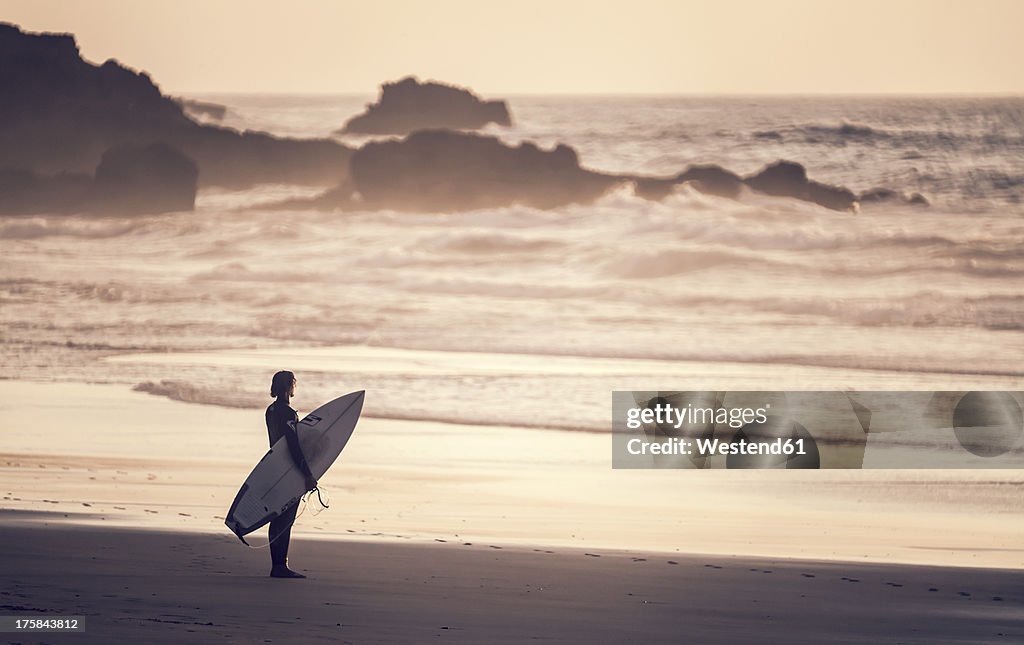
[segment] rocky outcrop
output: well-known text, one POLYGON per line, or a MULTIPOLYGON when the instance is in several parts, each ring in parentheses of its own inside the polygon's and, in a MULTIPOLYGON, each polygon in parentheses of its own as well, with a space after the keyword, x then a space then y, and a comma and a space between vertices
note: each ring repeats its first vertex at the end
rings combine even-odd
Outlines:
POLYGON ((94 176, 95 190, 94 209, 115 213, 154 213, 189 210, 194 208, 198 182, 198 169, 196 163, 177 150, 165 144, 154 144, 143 146, 122 144, 107 151, 103 156, 94 176))
POLYGON ((595 172, 581 168, 575 150, 562 144, 551 150, 544 150, 529 142, 511 147, 494 137, 443 130, 417 131, 404 139, 368 143, 354 154, 351 163, 352 187, 365 207, 415 211, 457 211, 519 204, 541 208, 552 208, 573 203, 586 203, 595 200, 624 178, 595 172))
POLYGON ((668 196, 677 186, 688 183, 700 192, 732 199, 738 199, 743 188, 743 180, 733 172, 716 165, 691 165, 674 177, 664 178, 656 178, 634 177, 635 191, 637 195, 646 199, 661 200, 668 196))
POLYGON ((0 170, 0 214, 9 215, 90 213, 121 215, 193 210, 196 196, 198 171, 196 164, 177 150, 164 144, 141 146, 122 144, 105 152, 94 176, 82 173, 64 173, 48 176, 25 170, 0 170))
POLYGON ((26 169, 0 169, 0 215, 62 214, 84 212, 91 209, 94 188, 92 175, 83 173, 63 173, 52 176, 45 176, 26 169))
POLYGON ((241 187, 261 183, 333 184, 346 173, 351 150, 332 140, 281 139, 264 133, 246 132, 199 123, 188 117, 174 100, 163 95, 147 74, 134 71, 111 59, 99 66, 83 60, 73 37, 67 34, 31 34, 12 25, 0 23, 0 168, 24 169, 36 175, 55 175, 59 173, 91 173, 105 151, 120 144, 145 145, 169 141, 199 165, 199 184, 241 187))
POLYGON ((809 180, 805 168, 798 163, 787 161, 778 161, 745 178, 717 165, 692 165, 674 177, 660 178, 633 177, 636 195, 647 199, 660 200, 669 195, 677 186, 688 183, 702 193, 733 199, 739 199, 745 187, 760 193, 812 202, 838 211, 855 211, 858 207, 858 196, 844 187, 834 186, 809 180))
POLYGON ((506 103, 500 100, 486 101, 468 90, 435 82, 420 83, 415 77, 408 77, 396 82, 383 84, 378 103, 368 105, 365 112, 350 119, 339 132, 340 134, 405 135, 417 130, 430 129, 477 130, 491 123, 506 127, 511 125, 511 117, 506 103))
POLYGON ((843 211, 856 210, 858 201, 856 195, 846 188, 819 183, 808 179, 806 169, 798 163, 782 160, 767 166, 753 175, 746 177, 743 181, 751 189, 768 195, 793 198, 813 202, 831 209, 843 211))
POLYGON ((874 188, 861 193, 859 199, 860 203, 866 205, 878 203, 903 203, 915 206, 929 206, 929 202, 924 196, 919 193, 915 192, 908 195, 888 188, 874 188))
POLYGON ((492 136, 446 130, 424 130, 401 139, 370 142, 352 156, 349 176, 334 188, 313 199, 301 199, 273 205, 269 208, 364 209, 447 212, 516 205, 548 209, 575 203, 591 203, 616 185, 632 183, 636 195, 653 200, 665 199, 678 185, 687 184, 704 193, 738 200, 746 190, 813 202, 837 211, 857 210, 857 196, 847 189, 809 180, 803 165, 780 160, 746 179, 718 165, 692 165, 673 177, 651 177, 601 173, 581 167, 575 150, 562 144, 546 151, 529 142, 513 147, 492 136))

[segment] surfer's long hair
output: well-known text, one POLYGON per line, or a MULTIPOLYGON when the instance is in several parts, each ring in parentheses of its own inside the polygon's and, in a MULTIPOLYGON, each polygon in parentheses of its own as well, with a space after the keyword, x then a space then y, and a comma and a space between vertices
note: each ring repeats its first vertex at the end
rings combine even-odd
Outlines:
POLYGON ((295 380, 294 372, 288 371, 280 371, 274 374, 270 391, 271 397, 280 397, 289 393, 295 380))

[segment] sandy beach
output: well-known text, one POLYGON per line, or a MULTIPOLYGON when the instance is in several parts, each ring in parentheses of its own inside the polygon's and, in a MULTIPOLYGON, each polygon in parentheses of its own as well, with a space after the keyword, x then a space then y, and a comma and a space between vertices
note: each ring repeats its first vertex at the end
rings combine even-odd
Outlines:
MULTIPOLYGON (((318 538, 355 539, 485 541, 507 545, 531 545, 918 564, 1024 569, 1024 520, 1017 511, 1022 479, 1019 471, 992 470, 858 471, 623 471, 610 468, 611 437, 607 434, 363 418, 349 447, 320 483, 330 497, 330 508, 314 516, 315 503, 296 521, 295 534, 318 538)), ((0 414, 14 419, 25 410, 35 411, 30 433, 9 429, 0 459, 0 491, 4 508, 19 512, 52 511, 74 523, 228 534, 222 520, 242 480, 267 449, 262 410, 191 404, 137 392, 123 386, 1 381, 0 414)))
MULTIPOLYGON (((1003 471, 710 472, 614 471, 609 468, 609 437, 592 433, 487 427, 366 418, 340 461, 322 481, 332 506, 314 516, 312 504, 296 523, 290 560, 309 580, 269 580, 267 551, 243 547, 221 523, 238 483, 265 449, 260 411, 176 402, 119 386, 2 381, 0 413, 45 409, 27 432, 9 432, 0 464, 4 613, 84 615, 87 635, 48 635, 45 642, 108 642, 119 638, 152 642, 294 642, 428 642, 439 638, 459 642, 738 642, 1012 642, 1024 637, 1024 552, 1017 503, 1019 474, 1003 471)), ((251 543, 266 543, 262 530, 251 543)))
POLYGON ((231 536, 98 528, 60 528, 43 514, 32 523, 13 522, 8 511, 0 541, 5 582, 0 603, 4 612, 43 616, 54 612, 85 617, 85 635, 50 635, 42 642, 157 642, 522 643, 701 642, 855 643, 1018 642, 1024 637, 1024 592, 1018 571, 660 554, 563 548, 547 549, 459 543, 411 544, 297 539, 293 546, 295 565, 312 576, 304 581, 271 580, 263 575, 263 553, 242 551, 231 536))

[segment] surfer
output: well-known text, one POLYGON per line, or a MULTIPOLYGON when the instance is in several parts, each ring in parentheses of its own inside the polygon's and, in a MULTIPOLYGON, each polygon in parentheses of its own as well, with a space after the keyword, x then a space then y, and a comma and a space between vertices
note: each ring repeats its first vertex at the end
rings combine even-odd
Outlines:
MULTIPOLYGON (((297 435, 293 427, 288 422, 298 423, 297 413, 290 405, 290 398, 295 395, 296 379, 291 371, 279 371, 273 376, 270 394, 276 399, 266 410, 266 421, 271 448, 283 435, 286 441, 290 452, 294 461, 306 478, 306 490, 316 489, 317 484, 302 453, 297 435)), ((298 505, 296 501, 269 524, 270 549, 272 564, 271 577, 284 578, 305 578, 305 576, 288 568, 288 552, 291 528, 296 516, 298 505)))

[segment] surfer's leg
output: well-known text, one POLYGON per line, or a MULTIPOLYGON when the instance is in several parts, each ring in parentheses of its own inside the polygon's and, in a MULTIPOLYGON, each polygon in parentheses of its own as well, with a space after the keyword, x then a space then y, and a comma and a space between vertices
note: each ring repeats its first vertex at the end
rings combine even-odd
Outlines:
POLYGON ((305 577, 290 570, 287 566, 291 529, 298 509, 297 502, 271 522, 268 536, 272 541, 270 545, 272 564, 271 577, 305 577))
POLYGON ((291 528, 296 516, 298 504, 293 504, 270 523, 268 537, 272 541, 270 545, 272 564, 277 565, 286 565, 290 538, 291 528))

